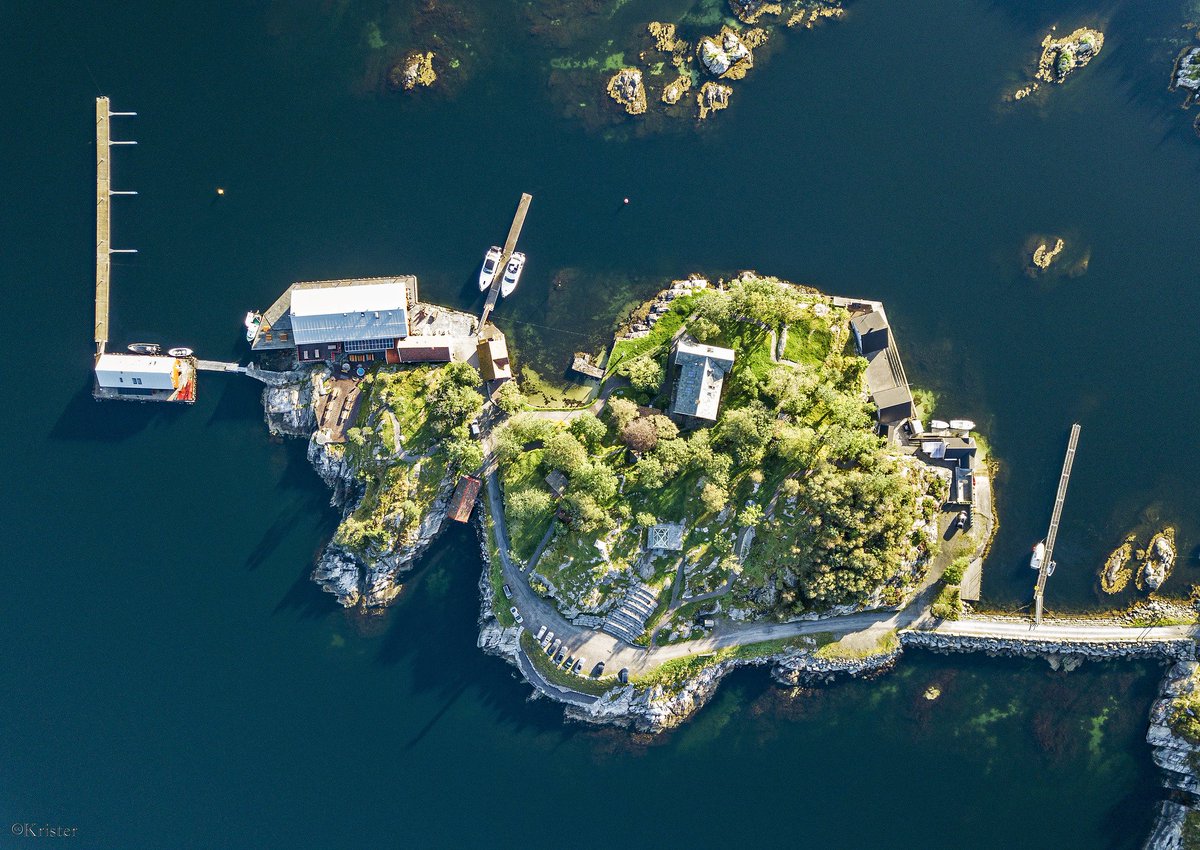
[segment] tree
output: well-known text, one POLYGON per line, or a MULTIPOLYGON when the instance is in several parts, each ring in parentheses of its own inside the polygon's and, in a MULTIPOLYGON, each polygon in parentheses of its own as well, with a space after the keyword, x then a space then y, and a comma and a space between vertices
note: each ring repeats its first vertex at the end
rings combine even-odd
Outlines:
POLYGON ((688 327, 688 332, 697 340, 701 342, 708 342, 716 338, 720 333, 720 328, 715 322, 710 319, 700 316, 691 322, 688 327))
POLYGON ((610 397, 607 403, 607 408, 618 431, 623 431, 625 427, 639 415, 637 404, 630 400, 618 397, 610 397))
POLYGON ((563 430, 558 430, 546 440, 542 461, 550 470, 561 470, 569 477, 573 477, 588 465, 587 453, 584 447, 570 432, 563 430))
POLYGON ((700 466, 710 481, 719 487, 724 488, 728 486, 733 465, 733 460, 730 455, 720 452, 710 452, 706 454, 695 454, 700 466))
POLYGON ((664 475, 668 478, 673 478, 687 469, 693 458, 688 442, 680 439, 663 440, 659 439, 653 455, 662 465, 664 475))
POLYGON ((470 472, 479 468, 483 462, 483 452, 481 446, 475 441, 466 436, 456 435, 447 441, 446 448, 449 458, 449 464, 452 469, 462 472, 470 472))
POLYGON ((641 457, 635 467, 636 481, 641 488, 648 490, 655 490, 661 488, 664 483, 664 469, 662 463, 652 455, 641 457))
POLYGON ((795 498, 799 492, 800 488, 799 482, 793 478, 787 478, 782 483, 779 491, 782 498, 788 499, 795 498))
POLYGON ((472 418, 483 405, 483 397, 476 388, 481 382, 478 372, 466 362, 460 361, 448 364, 435 373, 435 385, 429 396, 432 414, 445 431, 472 418))
POLYGON ((493 401, 505 414, 512 415, 522 410, 526 404, 526 400, 515 381, 510 380, 503 383, 493 396, 493 401))
POLYGON ((716 441, 721 447, 728 448, 737 462, 742 465, 752 465, 761 460, 764 448, 771 434, 772 418, 761 404, 755 403, 748 407, 736 409, 726 412, 717 427, 716 441))
POLYGON ((635 389, 644 392, 657 392, 663 381, 663 371, 661 366, 651 355, 641 355, 624 361, 617 368, 618 373, 628 378, 635 389))
POLYGON ((738 518, 741 525, 746 526, 756 526, 762 521, 763 515, 763 510, 757 503, 751 503, 743 508, 739 513, 738 518))
POLYGON ((637 524, 645 528, 649 528, 657 524, 657 518, 652 514, 648 512, 639 512, 636 517, 637 524))
POLYGON ((607 432, 606 426, 591 412, 585 412, 571 420, 569 427, 570 432, 591 452, 596 452, 600 447, 601 443, 607 432))
POLYGON ((651 450, 657 445, 658 439, 656 430, 646 417, 632 420, 622 431, 622 440, 634 452, 643 453, 651 450))
POLYGON ((527 486, 516 489, 509 493, 506 502, 506 513, 519 522, 527 522, 545 514, 551 509, 551 497, 548 492, 536 487, 527 486))
POLYGON ((606 526, 610 521, 608 515, 595 499, 589 494, 579 491, 572 491, 566 499, 570 506, 576 529, 583 533, 590 533, 595 532, 606 526))
POLYGON ((592 497, 601 502, 607 502, 615 496, 618 486, 618 481, 615 473, 606 466, 599 463, 590 463, 585 465, 574 474, 572 481, 573 489, 589 493, 592 497))
POLYGON ((705 484, 701 494, 701 500, 707 510, 714 513, 721 511, 728 504, 728 492, 723 488, 711 482, 705 484))
POLYGON ((679 436, 679 430, 675 423, 666 416, 661 414, 653 414, 648 418, 656 433, 659 440, 672 440, 679 436))

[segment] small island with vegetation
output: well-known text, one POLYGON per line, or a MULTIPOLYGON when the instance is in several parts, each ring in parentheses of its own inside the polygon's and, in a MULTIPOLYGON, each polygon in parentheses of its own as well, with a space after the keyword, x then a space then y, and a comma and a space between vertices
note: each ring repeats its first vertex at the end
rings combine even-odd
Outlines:
POLYGON ((1062 84, 1070 76, 1090 63, 1100 52, 1104 43, 1103 32, 1082 26, 1061 39, 1049 34, 1042 40, 1042 51, 1033 81, 1015 92, 1012 98, 1019 100, 1031 94, 1038 89, 1041 83, 1062 84))

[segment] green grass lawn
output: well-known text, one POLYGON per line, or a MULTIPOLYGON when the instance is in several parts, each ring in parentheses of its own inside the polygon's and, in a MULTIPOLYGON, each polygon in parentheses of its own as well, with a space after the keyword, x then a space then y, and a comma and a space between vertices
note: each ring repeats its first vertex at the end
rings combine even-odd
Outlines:
POLYGON ((810 312, 803 321, 790 324, 783 354, 784 359, 804 365, 818 366, 823 363, 830 353, 833 345, 833 337, 828 324, 822 317, 813 316, 810 312))
MULTIPOLYGON (((529 560, 553 518, 555 507, 552 501, 549 509, 527 520, 519 520, 507 512, 507 524, 512 552, 518 559, 529 560)), ((505 496, 525 487, 535 487, 548 490, 538 468, 543 454, 543 449, 534 449, 520 454, 515 461, 504 466, 501 470, 505 496)))
POLYGON ((697 302, 705 295, 704 291, 690 295, 678 297, 671 304, 671 308, 659 318, 647 336, 637 339, 619 340, 615 342, 606 367, 606 373, 610 373, 622 360, 638 356, 664 347, 694 309, 697 302))

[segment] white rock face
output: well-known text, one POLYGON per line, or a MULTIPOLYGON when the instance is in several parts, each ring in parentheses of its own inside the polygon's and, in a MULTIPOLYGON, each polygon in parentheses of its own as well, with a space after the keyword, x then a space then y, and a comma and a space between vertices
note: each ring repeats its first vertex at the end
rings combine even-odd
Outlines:
POLYGON ((315 412, 313 407, 314 387, 320 384, 329 373, 325 368, 318 368, 308 372, 295 372, 295 379, 276 386, 267 386, 263 392, 263 403, 266 423, 271 434, 308 437, 316 428, 315 412))

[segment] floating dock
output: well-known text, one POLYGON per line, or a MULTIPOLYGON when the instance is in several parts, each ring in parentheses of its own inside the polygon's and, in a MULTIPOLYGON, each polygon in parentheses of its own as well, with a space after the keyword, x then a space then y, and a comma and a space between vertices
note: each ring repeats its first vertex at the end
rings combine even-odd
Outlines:
POLYGON ((110 159, 110 123, 109 98, 101 97, 96 99, 96 146, 97 168, 96 195, 96 254, 95 339, 97 354, 103 354, 108 340, 109 316, 109 292, 111 265, 110 244, 111 182, 110 159))
POLYGON ((489 290, 479 322, 479 334, 482 338, 491 313, 494 309, 499 297, 504 271, 515 248, 523 226, 532 197, 529 193, 523 193, 520 200, 507 238, 502 250, 502 255, 496 276, 489 290))
POLYGON ((1050 525, 1045 541, 1045 550, 1039 570, 1038 578, 1035 586, 1034 607, 1035 626, 1042 623, 1044 590, 1049 573, 1053 566, 1052 558, 1066 493, 1081 430, 1081 426, 1077 423, 1072 425, 1069 441, 1060 477, 1050 525))

